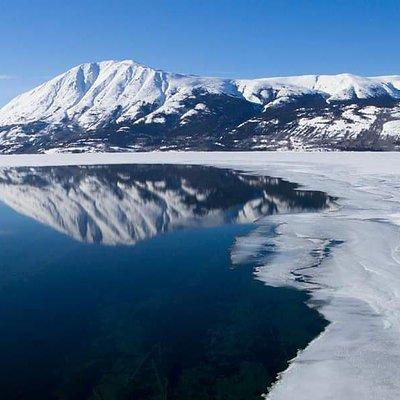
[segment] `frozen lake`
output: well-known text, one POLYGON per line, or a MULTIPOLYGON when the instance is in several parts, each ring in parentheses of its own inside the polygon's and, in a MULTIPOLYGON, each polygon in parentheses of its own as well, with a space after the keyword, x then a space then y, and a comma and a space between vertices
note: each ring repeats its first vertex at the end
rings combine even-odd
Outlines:
MULTIPOLYGON (((0 165, 5 167, 36 166, 137 164, 210 165, 218 168, 240 170, 252 176, 273 176, 301 184, 303 188, 327 193, 337 199, 316 212, 296 207, 288 212, 287 201, 274 201, 280 213, 265 215, 254 213, 256 201, 251 207, 243 207, 244 220, 228 218, 231 229, 240 221, 251 228, 238 234, 232 232, 233 245, 229 248, 230 258, 229 265, 236 269, 247 264, 254 273, 254 277, 270 288, 289 288, 308 291, 308 305, 317 309, 329 323, 322 333, 293 358, 266 397, 270 400, 294 398, 298 400, 352 399, 398 399, 400 395, 400 270, 399 241, 400 207, 400 153, 328 153, 208 152, 169 152, 165 153, 61 154, 6 156, 0 157, 0 165)), ((10 190, 10 185, 4 184, 2 197, 11 207, 58 231, 85 243, 96 242, 98 229, 76 230, 77 224, 67 219, 60 224, 60 218, 48 218, 49 212, 35 212, 42 203, 40 191, 35 201, 25 202, 25 191, 10 190)), ((107 230, 103 225, 103 243, 131 239, 124 229, 107 230)), ((222 225, 203 220, 210 229, 227 226, 226 219, 222 225)), ((98 196, 108 201, 102 190, 95 190, 98 196)), ((181 224, 177 234, 191 228, 181 224)), ((61 185, 60 197, 64 199, 65 185, 61 185)), ((90 209, 90 202, 83 200, 82 206, 90 209)), ((73 207, 63 217, 75 213, 73 207)), ((72 206, 68 201, 62 207, 67 209, 72 206)), ((16 182, 21 182, 21 176, 16 175, 16 182)), ((118 209, 114 209, 113 216, 118 215, 118 209)), ((58 199, 58 194, 50 204, 58 199)))

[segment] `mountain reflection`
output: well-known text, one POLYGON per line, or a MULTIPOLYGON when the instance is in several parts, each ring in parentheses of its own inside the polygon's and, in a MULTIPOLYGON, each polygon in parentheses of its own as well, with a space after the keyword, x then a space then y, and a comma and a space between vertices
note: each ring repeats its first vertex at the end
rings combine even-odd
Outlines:
POLYGON ((18 212, 32 218, 80 241, 113 245, 130 245, 158 234, 188 227, 220 225, 226 223, 250 223, 263 216, 281 212, 313 210, 329 207, 333 199, 321 192, 298 190, 297 185, 277 178, 247 175, 233 170, 199 166, 159 165, 106 165, 102 166, 77 166, 22 168, 4 168, 0 170, 0 200, 18 212))

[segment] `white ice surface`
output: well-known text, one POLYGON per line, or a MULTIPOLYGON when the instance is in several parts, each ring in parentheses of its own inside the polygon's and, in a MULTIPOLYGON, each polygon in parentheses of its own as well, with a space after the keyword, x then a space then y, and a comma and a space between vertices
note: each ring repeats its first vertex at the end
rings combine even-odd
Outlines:
POLYGON ((232 262, 240 262, 249 257, 257 257, 262 246, 269 245, 275 252, 267 259, 258 256, 259 267, 256 272, 257 278, 270 285, 287 285, 310 290, 312 297, 310 305, 316 307, 331 323, 324 332, 294 359, 267 396, 271 400, 304 399, 400 399, 400 270, 399 237, 400 211, 400 153, 238 153, 196 153, 76 154, 25 156, 0 156, 0 166, 123 163, 171 163, 204 164, 241 169, 245 171, 281 177, 300 183, 311 189, 325 191, 338 197, 338 208, 319 213, 284 214, 268 217, 258 222, 258 226, 249 236, 238 238, 232 250, 232 262), (273 226, 278 234, 272 238, 264 234, 273 226))

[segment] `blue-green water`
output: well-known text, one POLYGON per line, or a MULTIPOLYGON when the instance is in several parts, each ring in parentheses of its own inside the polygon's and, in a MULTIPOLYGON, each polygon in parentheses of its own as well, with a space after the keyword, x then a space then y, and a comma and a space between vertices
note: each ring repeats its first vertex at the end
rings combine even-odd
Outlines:
POLYGON ((287 209, 308 211, 323 208, 329 200, 323 193, 295 191, 296 186, 284 181, 247 176, 231 171, 200 167, 142 166, 107 166, 103 167, 68 167, 3 170, 0 181, 0 198, 8 204, 0 206, 0 392, 3 399, 234 399, 257 399, 286 367, 289 360, 324 328, 326 323, 317 312, 306 306, 307 293, 285 288, 271 288, 253 278, 253 265, 231 266, 230 249, 238 235, 247 235, 253 228, 252 218, 278 212, 285 200, 287 209))

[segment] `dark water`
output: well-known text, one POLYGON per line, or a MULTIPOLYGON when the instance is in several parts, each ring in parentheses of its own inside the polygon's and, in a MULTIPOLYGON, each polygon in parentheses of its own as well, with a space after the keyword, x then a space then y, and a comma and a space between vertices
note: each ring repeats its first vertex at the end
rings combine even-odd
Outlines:
POLYGON ((252 278, 253 265, 231 266, 230 249, 236 237, 250 233, 255 219, 277 212, 318 210, 327 206, 330 200, 324 193, 297 191, 295 185, 278 179, 245 175, 234 171, 202 167, 137 165, 124 166, 0 169, 0 199, 6 204, 0 207, 0 399, 192 399, 257 399, 286 367, 289 360, 324 328, 326 323, 317 312, 305 306, 308 294, 290 289, 269 287, 252 278))

